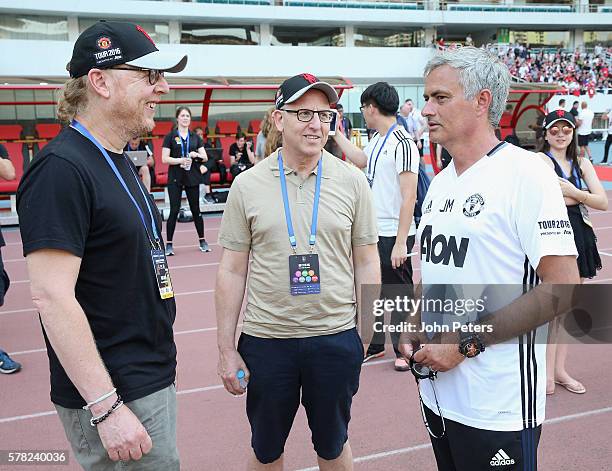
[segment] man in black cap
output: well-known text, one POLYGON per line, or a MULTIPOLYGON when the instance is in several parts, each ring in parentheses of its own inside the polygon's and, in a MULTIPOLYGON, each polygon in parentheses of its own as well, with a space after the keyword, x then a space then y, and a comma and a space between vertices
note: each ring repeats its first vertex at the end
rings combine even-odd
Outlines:
POLYGON ((219 357, 218 371, 229 393, 244 394, 248 380, 247 413, 251 427, 253 454, 248 465, 249 470, 282 470, 284 446, 301 400, 306 411, 319 466, 322 471, 352 470, 352 453, 347 439, 352 399, 358 388, 363 348, 355 326, 362 284, 378 284, 380 280, 375 213, 367 180, 362 172, 323 150, 334 113, 330 108, 339 99, 334 89, 310 74, 301 74, 286 80, 278 90, 273 120, 282 137, 282 147, 250 170, 239 175, 233 183, 224 213, 218 241, 224 249, 218 271, 215 302, 217 313, 219 357), (249 270, 248 295, 241 336, 236 349, 235 335, 249 270))
POLYGON ((58 117, 70 124, 33 159, 19 186, 17 202, 21 234, 30 278, 33 300, 40 313, 50 363, 51 397, 77 460, 85 470, 116 469, 117 461, 131 461, 130 470, 179 470, 179 461, 176 446, 176 396, 175 385, 176 350, 172 328, 175 317, 175 302, 161 238, 161 217, 123 149, 129 139, 152 131, 157 103, 169 89, 163 73, 183 71, 188 57, 162 54, 142 27, 130 23, 100 22, 85 30, 76 41, 68 70, 70 74, 58 106, 58 117))

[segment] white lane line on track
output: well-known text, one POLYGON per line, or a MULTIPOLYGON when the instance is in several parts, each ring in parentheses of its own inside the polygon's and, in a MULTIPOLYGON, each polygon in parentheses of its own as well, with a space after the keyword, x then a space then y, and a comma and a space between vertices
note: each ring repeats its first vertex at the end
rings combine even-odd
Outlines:
POLYGON ((0 316, 5 315, 13 314, 18 313, 33 312, 37 312, 37 309, 35 308, 27 308, 23 309, 20 309, 4 311, 0 312, 0 316))
POLYGON ((599 254, 602 255, 608 256, 612 257, 612 253, 610 253, 599 251, 599 254))
MULTIPOLYGON (((399 454, 404 454, 431 448, 431 443, 424 443, 410 447, 386 451, 354 458, 353 462, 356 463, 380 459, 399 454)), ((547 420, 543 424, 556 424, 595 415, 612 412, 612 407, 605 408, 588 411, 582 413, 572 414, 547 420)), ((320 467, 316 466, 315 467, 303 468, 296 471, 318 471, 320 467)))
MULTIPOLYGON (((36 413, 32 414, 10 417, 0 418, 0 424, 25 420, 29 419, 42 417, 56 414, 56 411, 48 411, 44 412, 36 413)), ((184 395, 223 389, 224 385, 220 384, 200 388, 196 388, 178 391, 177 390, 177 395, 184 395)), ((390 359, 388 360, 382 360, 374 362, 364 364, 363 366, 373 365, 385 363, 388 363, 395 360, 390 359)))

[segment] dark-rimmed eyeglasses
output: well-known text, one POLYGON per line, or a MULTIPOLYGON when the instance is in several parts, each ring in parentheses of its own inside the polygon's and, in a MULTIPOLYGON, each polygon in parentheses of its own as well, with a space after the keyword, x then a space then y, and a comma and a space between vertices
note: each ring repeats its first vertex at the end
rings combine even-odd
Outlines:
POLYGON ((158 82, 161 77, 164 77, 164 71, 156 69, 149 69, 130 67, 122 67, 116 66, 109 69, 117 70, 138 71, 148 72, 148 80, 150 85, 154 85, 158 82))
POLYGON ((567 136, 573 133, 573 128, 570 126, 562 126, 564 127, 560 128, 557 126, 553 126, 547 131, 551 136, 555 136, 559 134, 559 132, 561 132, 565 135, 567 136))
POLYGON ((368 106, 370 105, 368 104, 366 104, 359 107, 361 113, 363 113, 364 109, 368 106))
POLYGON ((284 111, 295 114, 299 122, 310 122, 313 118, 315 113, 318 114, 319 119, 321 123, 329 123, 332 121, 334 113, 332 110, 320 110, 318 111, 306 109, 291 110, 289 109, 281 109, 284 111))

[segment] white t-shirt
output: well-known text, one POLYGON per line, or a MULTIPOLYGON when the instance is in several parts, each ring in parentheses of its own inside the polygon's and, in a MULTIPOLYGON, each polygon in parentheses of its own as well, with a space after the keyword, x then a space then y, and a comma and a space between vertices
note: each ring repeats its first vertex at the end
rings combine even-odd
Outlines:
MULTIPOLYGON (((366 174, 371 184, 377 217, 378 235, 385 237, 393 237, 397 235, 402 198, 400 187, 399 174, 408 171, 418 175, 419 163, 419 154, 416 145, 402 126, 396 125, 385 142, 385 136, 376 133, 365 147, 364 151, 368 157, 368 164, 366 168, 366 174)), ((416 226, 413 218, 408 235, 416 235, 416 226)))
MULTIPOLYGON (((433 179, 423 204, 423 213, 419 228, 423 289, 432 284, 492 285, 503 284, 511 285, 504 300, 505 305, 523 294, 523 285, 535 285, 538 281, 535 271, 544 255, 577 255, 566 208, 556 176, 552 170, 532 153, 507 143, 501 144, 457 177, 453 161, 433 179)), ((486 350, 476 357, 466 359, 450 371, 439 373, 435 382, 438 400, 444 417, 475 428, 502 431, 516 431, 542 424, 544 417, 546 378, 546 325, 537 329, 538 342, 534 342, 536 333, 522 336, 501 344, 486 346, 486 350)), ((420 381, 421 395, 426 406, 438 413, 430 380, 420 381)), ((503 306, 487 306, 487 311, 492 312, 503 306)))
POLYGON ((590 135, 592 132, 592 124, 594 117, 594 112, 587 108, 581 110, 578 115, 577 118, 583 122, 579 125, 577 131, 578 135, 590 135))
POLYGON ((427 124, 426 119, 422 116, 421 111, 421 110, 415 107, 410 114, 412 117, 414 121, 417 128, 415 131, 420 132, 425 128, 427 124))

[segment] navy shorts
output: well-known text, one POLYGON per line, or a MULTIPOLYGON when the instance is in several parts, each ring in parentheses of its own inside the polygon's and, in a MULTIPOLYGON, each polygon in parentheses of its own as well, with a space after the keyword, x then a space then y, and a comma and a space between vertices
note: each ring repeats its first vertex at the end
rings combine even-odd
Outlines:
POLYGON ((267 339, 241 334, 238 344, 238 350, 250 371, 250 380, 248 385, 246 407, 252 433, 252 446, 258 460, 264 464, 273 462, 281 456, 296 413, 301 402, 305 409, 312 435, 312 441, 317 455, 326 460, 336 459, 341 453, 348 438, 348 429, 352 399, 358 390, 361 367, 364 353, 358 331, 354 328, 337 334, 291 339, 267 339))

